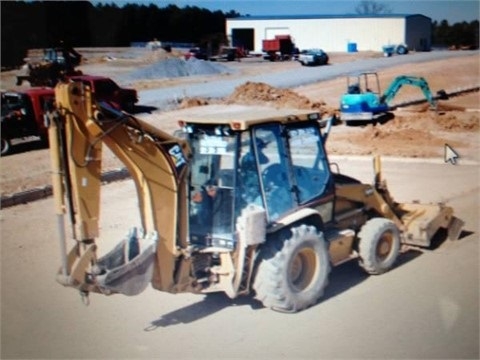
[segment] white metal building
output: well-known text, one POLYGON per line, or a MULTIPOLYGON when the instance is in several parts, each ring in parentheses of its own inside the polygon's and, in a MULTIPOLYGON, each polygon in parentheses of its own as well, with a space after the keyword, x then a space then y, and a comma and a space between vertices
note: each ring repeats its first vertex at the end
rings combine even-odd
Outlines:
POLYGON ((233 46, 242 46, 252 51, 258 52, 262 51, 262 39, 272 39, 277 35, 290 35, 299 49, 320 48, 328 52, 363 51, 381 51, 383 45, 407 44, 409 50, 424 51, 429 51, 431 47, 431 19, 423 15, 418 14, 408 15, 328 15, 272 16, 249 16, 227 19, 226 24, 226 32, 233 46))

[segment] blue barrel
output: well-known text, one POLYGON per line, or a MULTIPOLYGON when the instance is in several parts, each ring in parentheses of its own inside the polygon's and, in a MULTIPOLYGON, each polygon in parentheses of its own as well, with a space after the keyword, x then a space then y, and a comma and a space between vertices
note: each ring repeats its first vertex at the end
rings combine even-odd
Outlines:
POLYGON ((351 53, 356 52, 357 52, 357 43, 348 43, 347 46, 347 52, 351 53))

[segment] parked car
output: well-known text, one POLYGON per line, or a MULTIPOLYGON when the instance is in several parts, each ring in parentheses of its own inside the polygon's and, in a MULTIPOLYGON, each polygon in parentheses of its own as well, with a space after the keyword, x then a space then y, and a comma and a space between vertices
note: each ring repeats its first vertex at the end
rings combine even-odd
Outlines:
POLYGON ((206 50, 198 47, 194 47, 196 48, 190 48, 188 52, 184 54, 185 59, 187 60, 191 58, 194 58, 203 60, 207 60, 208 57, 207 54, 206 50))
POLYGON ((235 47, 222 47, 217 55, 213 56, 212 56, 208 59, 211 61, 230 61, 241 60, 239 59, 245 57, 245 54, 243 50, 239 48, 235 47))
POLYGON ((78 81, 83 83, 91 88, 97 101, 106 101, 116 108, 130 112, 133 110, 135 105, 138 101, 138 95, 136 89, 123 88, 111 79, 107 77, 87 75, 82 75, 78 76, 73 76, 68 79, 74 81, 78 81))
POLYGON ((328 55, 323 50, 319 49, 310 49, 306 50, 302 50, 298 57, 298 61, 304 66, 315 65, 325 65, 328 63, 329 59, 328 55))

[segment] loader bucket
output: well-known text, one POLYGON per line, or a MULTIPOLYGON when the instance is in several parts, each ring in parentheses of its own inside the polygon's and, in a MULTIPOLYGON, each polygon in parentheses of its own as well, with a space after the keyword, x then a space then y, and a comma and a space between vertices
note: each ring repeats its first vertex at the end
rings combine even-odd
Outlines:
POLYGON ((152 278, 154 266, 157 240, 158 236, 155 234, 151 234, 145 238, 137 236, 137 229, 132 229, 127 238, 123 240, 118 244, 107 254, 98 260, 95 267, 96 277, 96 281, 101 290, 106 292, 119 293, 129 296, 137 295, 145 290, 152 278))
POLYGON ((453 215, 453 208, 440 204, 422 204, 414 203, 412 204, 401 204, 399 208, 402 214, 401 221, 405 228, 403 242, 407 244, 425 247, 430 247, 432 239, 439 229, 444 227, 448 232, 448 238, 451 240, 457 240, 461 232, 464 222, 453 215))

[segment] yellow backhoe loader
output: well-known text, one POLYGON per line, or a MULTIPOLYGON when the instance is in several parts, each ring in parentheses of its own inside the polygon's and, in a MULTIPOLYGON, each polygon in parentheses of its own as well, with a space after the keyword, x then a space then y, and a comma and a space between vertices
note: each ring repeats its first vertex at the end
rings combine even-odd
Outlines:
POLYGON ((458 238, 462 222, 453 215, 453 209, 443 205, 399 204, 392 199, 380 174, 380 163, 376 160, 376 177, 374 185, 364 184, 348 176, 332 172, 325 149, 325 143, 330 127, 321 128, 318 113, 302 110, 232 105, 226 111, 208 112, 208 107, 201 107, 195 116, 180 120, 183 136, 175 137, 103 102, 95 102, 90 89, 79 83, 63 83, 56 86, 56 108, 49 112, 49 132, 55 198, 63 262, 56 278, 63 285, 73 287, 85 295, 91 293, 137 295, 151 283, 155 289, 172 293, 189 292, 197 293, 224 292, 231 298, 252 293, 265 307, 284 312, 300 311, 316 303, 324 292, 331 267, 356 258, 365 271, 371 274, 382 274, 393 266, 402 245, 429 246, 432 237, 439 228, 447 228, 451 239, 458 238), (104 143, 125 164, 136 186, 143 229, 135 229, 111 251, 101 257, 97 255, 102 149, 104 143), (66 238, 71 236, 63 219, 68 212, 74 247, 67 253, 66 238))

